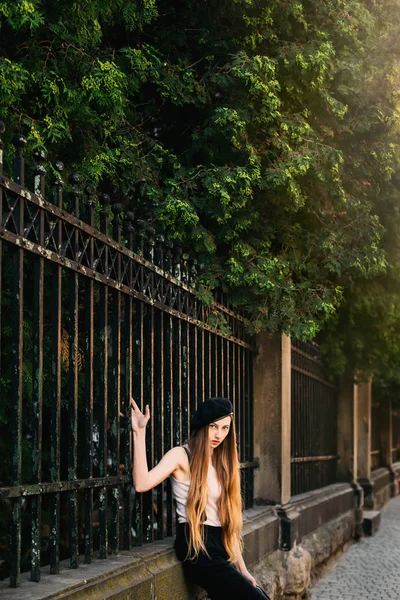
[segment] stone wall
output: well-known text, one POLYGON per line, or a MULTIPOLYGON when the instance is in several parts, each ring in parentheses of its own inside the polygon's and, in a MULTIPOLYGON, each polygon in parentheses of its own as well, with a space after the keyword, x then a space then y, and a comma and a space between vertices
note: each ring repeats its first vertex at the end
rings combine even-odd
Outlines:
POLYGON ((269 594, 272 600, 300 600, 307 589, 312 578, 318 577, 332 557, 343 551, 353 540, 355 532, 355 497, 352 488, 346 484, 339 484, 293 499, 293 503, 299 513, 299 529, 302 533, 301 539, 289 552, 277 550, 258 563, 253 569, 253 573, 257 580, 269 594))
MULTIPOLYGON (((300 600, 312 580, 319 577, 329 563, 351 543, 356 536, 357 498, 356 490, 349 484, 336 484, 292 499, 297 521, 297 538, 289 551, 280 549, 281 523, 277 510, 270 507, 256 507, 245 512, 244 534, 245 552, 245 561, 251 571, 273 600, 300 600)), ((182 568, 174 553, 171 538, 157 543, 136 548, 131 552, 124 552, 105 561, 95 560, 92 565, 81 564, 78 570, 70 570, 68 563, 61 565, 60 576, 43 575, 41 585, 28 581, 28 574, 23 575, 21 588, 14 590, 6 587, 6 583, 0 584, 0 598, 6 600, 101 600, 205 600, 206 596, 203 591, 189 584, 184 578, 182 568)), ((378 481, 384 482, 384 472, 376 473, 378 481)), ((383 485, 381 492, 388 487, 383 485)))
POLYGON ((353 541, 354 529, 354 511, 350 511, 321 526, 316 530, 306 536, 301 543, 288 552, 276 551, 255 566, 252 571, 257 580, 270 595, 271 600, 301 600, 311 581, 320 577, 331 559, 341 553, 353 541))
POLYGON ((381 510, 393 496, 395 490, 393 489, 394 479, 394 474, 388 468, 384 467, 375 470, 371 472, 371 481, 373 482, 374 498, 374 508, 377 510, 381 510))
MULTIPOLYGON (((105 561, 96 560, 90 565, 81 564, 78 570, 70 570, 68 560, 61 564, 60 575, 47 575, 45 568, 40 584, 29 581, 29 573, 23 574, 21 587, 13 590, 8 587, 8 582, 0 582, 0 599, 11 600, 92 600, 114 599, 113 600, 198 600, 205 597, 204 592, 185 582, 181 565, 175 556, 172 538, 137 548, 130 552, 122 552, 117 556, 111 557, 105 561)), ((270 507, 256 507, 245 512, 244 524, 245 562, 251 568, 267 556, 277 550, 279 541, 279 520, 270 507)))

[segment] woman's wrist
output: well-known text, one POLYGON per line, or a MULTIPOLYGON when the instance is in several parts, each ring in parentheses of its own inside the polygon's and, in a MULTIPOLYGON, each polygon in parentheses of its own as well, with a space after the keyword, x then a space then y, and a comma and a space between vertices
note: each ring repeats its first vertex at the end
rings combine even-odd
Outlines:
POLYGON ((239 559, 234 563, 237 570, 243 575, 247 572, 247 569, 243 560, 244 559, 239 559))
POLYGON ((133 434, 137 436, 144 435, 145 435, 146 430, 146 426, 144 427, 136 428, 132 428, 132 430, 133 434))

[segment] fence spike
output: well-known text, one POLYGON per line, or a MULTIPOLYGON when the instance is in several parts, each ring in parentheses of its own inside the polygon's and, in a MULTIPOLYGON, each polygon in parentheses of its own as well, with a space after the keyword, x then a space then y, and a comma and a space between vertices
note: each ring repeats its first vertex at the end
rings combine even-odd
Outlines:
POLYGON ((119 245, 121 242, 121 227, 122 221, 121 214, 123 211, 123 206, 121 202, 117 202, 112 204, 111 209, 113 214, 112 229, 113 234, 113 238, 119 245))
POLYGON ((160 267, 163 268, 163 264, 164 252, 163 253, 165 238, 163 234, 157 234, 156 238, 155 255, 155 264, 160 267))
POLYGON ((151 262, 154 262, 154 258, 155 238, 154 240, 155 233, 155 229, 152 227, 148 227, 146 230, 147 235, 147 239, 145 245, 145 258, 151 262))
POLYGON ((79 204, 81 192, 79 186, 80 181, 80 177, 78 173, 75 172, 70 174, 68 180, 72 187, 69 194, 70 204, 70 208, 72 213, 75 217, 79 218, 79 214, 80 212, 79 208, 79 204))
POLYGON ((134 217, 134 213, 130 211, 127 211, 124 216, 124 224, 123 229, 124 235, 126 239, 128 249, 133 250, 133 239, 134 229, 133 225, 134 217))
POLYGON ((13 165, 14 169, 14 179, 19 185, 24 186, 25 184, 25 160, 23 156, 23 152, 26 146, 27 141, 26 137, 22 134, 16 134, 13 138, 13 142, 16 149, 16 155, 14 159, 13 165))
POLYGON ((173 276, 180 280, 181 278, 181 264, 182 248, 179 244, 175 244, 173 250, 173 276))
POLYGON ((165 271, 170 273, 172 270, 172 254, 173 242, 169 240, 166 240, 164 244, 164 269, 165 271))
POLYGON ((187 253, 183 253, 182 255, 181 274, 181 278, 184 283, 188 283, 189 281, 189 275, 188 266, 189 254, 187 253))
POLYGON ((100 193, 99 200, 101 205, 100 216, 100 229, 103 234, 108 235, 109 215, 110 198, 108 194, 104 193, 100 193))
POLYGON ((47 152, 42 148, 38 148, 33 154, 36 165, 34 169, 34 193, 44 199, 45 197, 45 184, 46 170, 43 163, 47 160, 47 152))
POLYGON ((132 211, 128 210, 124 215, 124 223, 123 230, 124 236, 126 240, 126 246, 129 250, 133 250, 133 234, 135 230, 133 223, 135 215, 132 211))
POLYGON ((86 196, 85 199, 85 219, 87 223, 92 227, 94 226, 94 216, 95 194, 96 192, 95 187, 90 184, 86 186, 85 191, 86 196))
POLYGON ((60 208, 62 208, 63 196, 63 188, 64 182, 61 176, 64 169, 64 164, 58 159, 53 162, 53 167, 57 174, 54 187, 53 198, 53 203, 60 208))
POLYGON ((145 232, 144 230, 146 225, 145 221, 139 218, 136 222, 135 243, 135 251, 137 255, 143 256, 143 255, 145 232))
POLYGON ((197 259, 194 258, 189 260, 189 283, 191 287, 195 287, 196 286, 197 274, 197 268, 198 264, 197 259))

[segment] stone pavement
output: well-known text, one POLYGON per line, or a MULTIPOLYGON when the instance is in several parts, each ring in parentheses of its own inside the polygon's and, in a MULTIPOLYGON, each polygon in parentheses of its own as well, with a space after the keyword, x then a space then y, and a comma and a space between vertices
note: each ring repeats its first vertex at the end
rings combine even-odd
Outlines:
POLYGON ((325 575, 311 592, 311 600, 400 600, 400 495, 389 502, 383 511, 380 529, 374 537, 363 538, 360 542, 353 544, 338 560, 330 571, 325 575))

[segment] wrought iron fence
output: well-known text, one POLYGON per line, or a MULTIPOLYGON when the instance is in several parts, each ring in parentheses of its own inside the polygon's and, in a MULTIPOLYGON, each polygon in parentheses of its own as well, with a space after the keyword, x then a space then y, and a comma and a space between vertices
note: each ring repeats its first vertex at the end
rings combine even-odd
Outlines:
POLYGON ((62 165, 58 160, 53 166, 57 173, 51 198, 46 199, 45 154, 37 152, 32 193, 25 187, 24 140, 20 135, 15 141, 14 180, 3 176, 0 159, 0 276, 1 418, 0 522, 2 579, 9 577, 11 587, 20 586, 20 571, 30 571, 32 581, 40 581, 41 567, 50 564, 50 573, 58 574, 60 559, 69 559, 71 568, 77 568, 82 555, 86 563, 123 549, 174 534, 174 513, 169 482, 164 482, 153 491, 136 495, 132 485, 129 399, 133 395, 141 406, 150 404, 151 421, 147 431, 147 460, 153 466, 167 450, 188 438, 190 413, 207 396, 223 395, 232 398, 237 425, 245 507, 253 505, 252 378, 252 342, 246 332, 244 317, 234 313, 220 298, 208 307, 196 298, 196 263, 156 232, 105 194, 100 194, 99 229, 95 228, 97 201, 92 188, 81 192, 78 175, 70 175, 68 195, 63 191, 62 165))
POLYGON ((336 481, 337 449, 337 412, 338 402, 337 397, 338 391, 336 386, 328 380, 322 366, 319 346, 312 342, 304 342, 292 340, 291 411, 291 484, 292 496, 328 485, 336 481))

